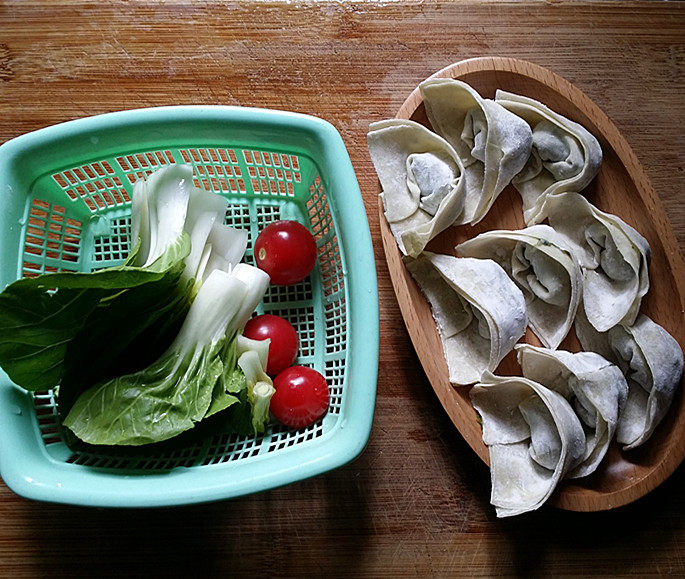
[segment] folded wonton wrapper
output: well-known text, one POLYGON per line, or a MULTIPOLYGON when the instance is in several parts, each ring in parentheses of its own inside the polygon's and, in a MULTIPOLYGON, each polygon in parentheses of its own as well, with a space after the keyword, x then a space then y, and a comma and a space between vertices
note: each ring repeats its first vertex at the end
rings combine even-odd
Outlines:
POLYGON ((576 333, 583 348, 596 352, 618 365, 625 376, 629 387, 627 402, 619 420, 617 435, 618 442, 624 445, 624 450, 635 448, 647 441, 668 410, 683 374, 683 352, 677 341, 663 328, 641 313, 632 326, 620 324, 606 332, 597 332, 580 311, 576 320, 576 333))
POLYGON ((369 152, 382 187, 381 197, 388 223, 401 251, 406 255, 417 256, 432 238, 455 222, 464 223, 458 219, 463 214, 464 200, 464 180, 461 160, 449 143, 420 124, 407 120, 391 119, 371 124, 367 138, 369 152))
POLYGON ((512 181, 522 197, 525 223, 529 225, 542 221, 540 214, 544 200, 547 196, 567 192, 580 192, 589 184, 599 171, 602 159, 602 150, 596 138, 581 125, 562 116, 536 100, 497 89, 495 101, 526 121, 532 129, 533 143, 530 157, 524 168, 512 181))
POLYGON ((491 494, 491 503, 495 506, 498 517, 512 516, 539 508, 550 496, 561 479, 583 460, 586 443, 582 425, 567 400, 560 394, 526 378, 516 377, 500 377, 485 372, 481 383, 475 385, 470 392, 471 402, 482 418, 483 440, 489 450, 492 487, 491 494))
POLYGON ((521 292, 494 261, 441 255, 424 252, 418 259, 406 261, 407 268, 429 301, 442 343, 449 371, 450 382, 460 385, 471 384, 478 381, 485 370, 494 370, 524 333, 527 323, 524 297, 521 292))
POLYGON ((632 324, 637 316, 642 298, 649 289, 648 267, 651 255, 648 243, 637 231, 616 216, 601 211, 592 205, 582 196, 576 193, 565 193, 548 197, 543 206, 542 215, 548 219, 550 224, 566 241, 583 270, 583 306, 589 322, 599 331, 606 331, 620 323, 632 324))
POLYGON ((581 463, 568 473, 568 478, 579 478, 593 473, 604 457, 616 432, 619 416, 624 406, 628 393, 628 386, 620 369, 595 352, 584 352, 574 353, 535 347, 527 344, 518 344, 516 348, 519 362, 525 377, 541 384, 563 395, 571 404, 582 423, 586 437, 586 449, 581 463))
POLYGON ((563 238, 547 225, 537 225, 522 230, 514 231, 498 230, 485 232, 457 246, 455 251, 467 257, 488 258, 497 262, 515 282, 522 291, 526 299, 529 324, 544 345, 550 348, 557 348, 572 326, 581 297, 582 285, 582 275, 581 270, 563 238))
POLYGON ((500 193, 523 168, 530 154, 532 143, 532 133, 527 123, 492 100, 483 98, 470 86, 457 80, 441 78, 428 80, 421 83, 420 88, 428 118, 434 130, 452 145, 462 160, 465 170, 465 221, 474 225, 484 217, 500 193))

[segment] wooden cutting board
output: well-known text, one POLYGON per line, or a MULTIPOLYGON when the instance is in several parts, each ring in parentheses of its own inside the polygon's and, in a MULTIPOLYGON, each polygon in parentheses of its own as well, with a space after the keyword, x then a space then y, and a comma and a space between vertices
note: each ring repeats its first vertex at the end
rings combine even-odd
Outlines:
POLYGON ((597 103, 622 132, 644 168, 665 209, 682 251, 685 246, 684 102, 685 4, 674 2, 419 1, 367 2, 294 0, 290 2, 68 0, 1 1, 0 6, 0 141, 58 122, 108 111, 169 104, 221 104, 270 107, 314 114, 332 122, 341 133, 357 173, 374 241, 381 310, 381 357, 374 425, 369 444, 358 460, 330 474, 267 493, 232 501, 179 509, 124 511, 83 509, 26 502, 0 484, 0 575, 11 577, 157 575, 312 576, 345 574, 364 577, 426 576, 684 575, 685 473, 682 467, 650 494, 629 506, 603 513, 572 513, 551 507, 511 521, 496 521, 489 502, 489 471, 453 426, 428 382, 404 326, 383 254, 377 206, 378 181, 367 153, 365 135, 370 122, 394 116, 412 89, 431 73, 466 57, 506 55, 538 63, 572 82, 597 103))

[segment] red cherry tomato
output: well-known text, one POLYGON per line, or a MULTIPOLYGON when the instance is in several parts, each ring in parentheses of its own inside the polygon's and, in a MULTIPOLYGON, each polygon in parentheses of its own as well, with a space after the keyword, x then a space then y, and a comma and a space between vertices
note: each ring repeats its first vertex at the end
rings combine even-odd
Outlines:
POLYGON ((283 318, 272 314, 263 314, 250 319, 244 328, 243 335, 248 338, 256 340, 271 339, 270 343, 266 373, 273 377, 283 370, 293 364, 297 355, 299 344, 297 332, 289 322, 283 318))
POLYGON ((305 279, 311 272, 316 262, 317 250, 315 241, 311 233, 301 224, 295 221, 281 220, 267 225, 258 236, 255 243, 254 252, 257 266, 270 275, 271 283, 278 285, 291 285, 305 279))
POLYGON ((312 368, 301 366, 291 366, 277 375, 273 382, 276 391, 273 395, 270 402, 270 410, 273 416, 284 425, 295 428, 303 428, 318 420, 327 410, 329 402, 329 390, 325 378, 318 372, 312 368))

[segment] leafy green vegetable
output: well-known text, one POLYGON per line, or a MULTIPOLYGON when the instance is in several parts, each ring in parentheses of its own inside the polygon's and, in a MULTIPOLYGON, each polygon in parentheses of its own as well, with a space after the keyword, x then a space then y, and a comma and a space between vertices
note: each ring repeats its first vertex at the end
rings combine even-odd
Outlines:
POLYGON ((163 357, 144 371, 119 377, 88 390, 78 398, 64 422, 80 439, 91 444, 110 445, 138 445, 165 440, 192 428, 194 424, 203 418, 211 400, 212 389, 222 369, 221 359, 217 354, 221 343, 181 355, 175 352, 163 357))
POLYGON ((149 365, 163 353, 178 333, 192 301, 188 287, 180 283, 181 267, 172 270, 156 283, 144 284, 121 293, 105 303, 100 303, 91 313, 83 326, 68 344, 64 361, 64 375, 59 386, 58 402, 60 414, 66 415, 78 395, 94 384, 117 375, 131 373, 149 365), (83 360, 89 360, 89 364, 83 364, 83 360))
POLYGON ((82 328, 84 315, 93 310, 101 298, 106 295, 107 291, 65 290, 52 295, 39 293, 18 287, 7 290, 0 295, 0 363, 7 374, 14 382, 30 390, 46 389, 52 387, 59 382, 63 371, 62 364, 69 341, 82 328))
POLYGON ((206 280, 192 305, 177 337, 167 351, 152 365, 138 372, 118 377, 88 390, 78 398, 64 422, 67 427, 82 440, 90 444, 111 445, 138 445, 165 440, 191 428, 206 415, 211 402, 214 387, 223 369, 221 355, 227 327, 237 314, 247 293, 246 285, 233 276, 216 269, 206 280))
POLYGON ((256 268, 241 263, 229 274, 217 269, 212 272, 201 287, 177 337, 169 348, 159 359, 143 370, 112 379, 89 389, 78 398, 63 423, 85 443, 103 445, 139 445, 166 440, 192 428, 200 420, 237 405, 249 408, 253 430, 262 432, 268 417, 268 404, 273 388, 263 369, 262 356, 254 349, 245 350, 247 342, 238 340, 238 332, 261 299, 268 283, 268 276, 256 268))
POLYGON ((126 290, 161 281, 167 274, 178 275, 183 266, 183 259, 190 249, 190 239, 183 233, 176 242, 148 268, 125 265, 89 273, 67 272, 46 274, 31 278, 22 278, 9 285, 0 295, 0 364, 12 381, 28 390, 41 390, 51 388, 58 384, 64 373, 64 361, 70 341, 83 329, 89 316, 101 305, 113 301, 126 290))
POLYGON ((226 341, 221 356, 223 368, 221 374, 215 383, 212 395, 212 400, 205 416, 207 418, 230 407, 232 405, 240 403, 239 394, 247 389, 247 385, 244 374, 237 364, 238 358, 235 339, 226 341))
MULTIPOLYGON (((71 343, 84 328, 92 329, 96 324, 88 321, 91 315, 102 321, 101 312, 115 303, 130 302, 125 290, 166 280, 181 278, 185 265, 183 260, 191 253, 191 238, 183 229, 192 185, 192 168, 188 166, 171 166, 152 174, 147 182, 139 181, 135 188, 140 194, 135 200, 136 212, 132 217, 135 249, 123 265, 88 273, 76 272, 51 273, 15 281, 0 294, 0 364, 15 383, 29 390, 49 389, 57 385, 65 373, 65 360, 71 343)), ((109 320, 110 326, 100 334, 117 327, 122 333, 141 322, 128 316, 109 320)), ((170 298, 165 294, 158 294, 160 305, 170 298)))

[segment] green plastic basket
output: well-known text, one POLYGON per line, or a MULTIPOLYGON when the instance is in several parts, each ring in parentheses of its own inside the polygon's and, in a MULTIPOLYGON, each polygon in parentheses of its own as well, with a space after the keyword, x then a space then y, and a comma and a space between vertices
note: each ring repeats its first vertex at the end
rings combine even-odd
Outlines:
POLYGON ((52 391, 30 393, 14 385, 0 369, 0 475, 14 492, 33 499, 93 506, 128 507, 178 505, 230 498, 275 487, 313 476, 345 464, 363 451, 371 429, 375 399, 378 359, 378 300, 372 246, 360 192, 347 151, 338 132, 326 121, 300 114, 249 108, 182 106, 125 111, 76 120, 23 135, 0 146, 0 289, 20 277, 55 271, 88 271, 121 263, 130 248, 130 195, 134 181, 163 165, 182 162, 193 164, 197 184, 230 200, 225 222, 251 232, 245 262, 253 263, 252 244, 260 229, 275 219, 296 219, 309 227, 316 239, 320 258, 310 277, 295 286, 271 286, 258 311, 280 314, 294 324, 300 336, 299 364, 315 367, 328 381, 331 396, 329 411, 319 422, 299 431, 274 425, 261 437, 242 437, 218 429, 185 444, 155 449, 91 451, 75 450, 67 446, 52 391))

